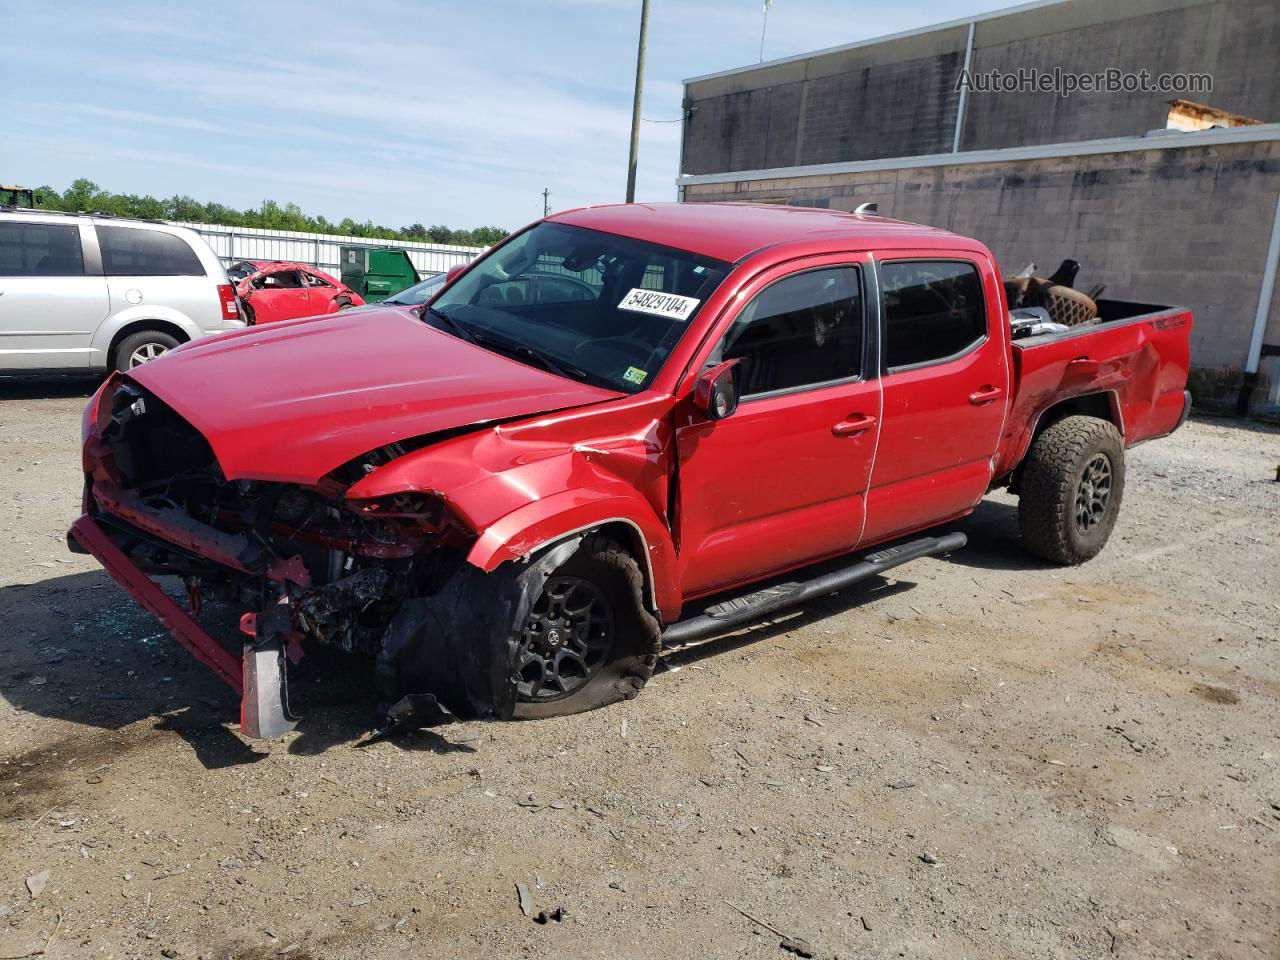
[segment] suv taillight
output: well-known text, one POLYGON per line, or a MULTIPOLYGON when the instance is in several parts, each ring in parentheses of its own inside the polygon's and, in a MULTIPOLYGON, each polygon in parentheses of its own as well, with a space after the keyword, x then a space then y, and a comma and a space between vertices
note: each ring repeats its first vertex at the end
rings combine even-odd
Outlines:
POLYGON ((222 284, 217 287, 218 293, 222 308, 224 319, 231 320, 236 320, 240 318, 234 287, 229 284, 222 284))

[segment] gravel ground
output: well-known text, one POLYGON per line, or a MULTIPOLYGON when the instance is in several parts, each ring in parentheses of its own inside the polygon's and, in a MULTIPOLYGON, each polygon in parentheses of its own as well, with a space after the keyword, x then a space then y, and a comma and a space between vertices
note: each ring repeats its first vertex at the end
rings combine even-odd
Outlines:
POLYGON ((79 506, 78 423, 91 382, 0 382, 0 483, 5 503, 0 605, 0 958, 47 949, 48 957, 375 958, 412 956, 785 958, 783 937, 803 938, 817 958, 1280 957, 1280 508, 1280 430, 1198 418, 1173 437, 1132 451, 1122 518, 1105 553, 1080 569, 1048 569, 1019 552, 1013 498, 995 495, 961 525, 971 545, 948 559, 926 559, 775 621, 670 660, 637 701, 575 718, 526 724, 463 724, 360 747, 368 709, 359 661, 313 663, 298 688, 305 719, 295 734, 271 743, 241 740, 230 693, 185 654, 87 558, 67 553, 63 535, 79 506))

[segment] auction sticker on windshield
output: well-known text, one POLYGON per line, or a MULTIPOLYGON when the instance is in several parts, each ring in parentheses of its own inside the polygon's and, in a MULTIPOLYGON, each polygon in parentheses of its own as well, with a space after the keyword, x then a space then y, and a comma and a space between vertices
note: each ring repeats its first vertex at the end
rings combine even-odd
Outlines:
POLYGON ((699 299, 685 296, 638 288, 633 288, 619 304, 619 309, 647 313, 679 321, 686 321, 700 303, 699 299))

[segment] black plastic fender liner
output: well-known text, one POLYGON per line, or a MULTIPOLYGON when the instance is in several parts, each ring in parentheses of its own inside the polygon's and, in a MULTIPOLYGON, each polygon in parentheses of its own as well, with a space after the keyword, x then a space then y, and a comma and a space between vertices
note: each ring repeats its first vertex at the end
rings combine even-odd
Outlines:
POLYGON ((516 681, 513 666, 518 633, 548 577, 576 551, 584 536, 579 535, 544 550, 528 562, 507 562, 489 574, 467 563, 460 564, 433 595, 405 600, 380 643, 375 666, 379 716, 405 723, 403 699, 428 693, 460 719, 511 719, 516 705, 516 681))

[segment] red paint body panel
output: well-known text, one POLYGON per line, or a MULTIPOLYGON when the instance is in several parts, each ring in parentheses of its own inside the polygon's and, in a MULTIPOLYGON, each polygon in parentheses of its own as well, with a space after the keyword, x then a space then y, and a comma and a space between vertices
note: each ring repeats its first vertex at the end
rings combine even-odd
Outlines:
POLYGON ((298 262, 245 260, 259 268, 256 272, 245 276, 236 285, 236 294, 252 307, 254 323, 259 325, 297 318, 332 314, 339 310, 338 298, 344 298, 353 306, 361 306, 366 303, 360 295, 336 278, 311 266, 298 262), (274 289, 255 287, 255 282, 276 273, 294 271, 324 281, 324 285, 274 289))
POLYGON ((1126 446, 1167 434, 1176 428, 1182 414, 1185 387, 1190 361, 1191 312, 1180 307, 1044 340, 1013 343, 1012 355, 1016 386, 996 468, 997 478, 1009 474, 1024 457, 1038 421, 1048 408, 1066 398, 1107 392, 1117 408, 1126 446))
MULTIPOLYGON (((288 321, 191 343, 129 373, 206 436, 226 477, 320 485, 335 468, 384 445, 447 431, 468 431, 429 443, 373 470, 344 492, 348 502, 413 491, 438 496, 470 536, 468 560, 486 571, 568 534, 610 521, 626 526, 648 568, 652 601, 666 620, 675 619, 687 599, 902 535, 963 515, 1022 461, 1039 417, 1056 402, 1087 393, 1114 396, 1127 445, 1171 431, 1180 419, 1189 355, 1190 314, 1173 309, 1033 341, 1011 343, 999 270, 985 245, 932 228, 830 211, 769 206, 674 204, 589 208, 556 215, 552 220, 688 250, 735 264, 646 389, 630 397, 563 378, 464 342, 398 309, 288 321), (986 296, 988 339, 962 356, 933 365, 816 388, 746 400, 728 419, 711 422, 695 410, 690 394, 716 343, 754 293, 776 279, 816 265, 855 264, 873 276, 876 261, 903 257, 965 259, 978 265, 986 296)), ((85 467, 92 469, 93 417, 89 417, 85 467)))
POLYGON ((335 468, 376 447, 444 430, 613 399, 620 395, 550 374, 467 343, 426 324, 406 312, 388 308, 332 318, 307 318, 192 342, 159 363, 135 368, 129 376, 182 414, 210 443, 227 479, 247 478, 314 484, 335 468))
MULTIPOLYGON (((1005 318, 1002 284, 993 259, 973 252, 953 252, 951 256, 974 264, 982 280, 988 318, 988 338, 959 358, 901 371, 887 371, 881 378, 884 395, 883 424, 867 499, 868 518, 862 539, 866 544, 882 541, 972 510, 991 486, 995 456, 1010 396, 1009 324, 1005 318)), ((933 249, 896 251, 884 259, 927 258, 937 254, 933 249)))

